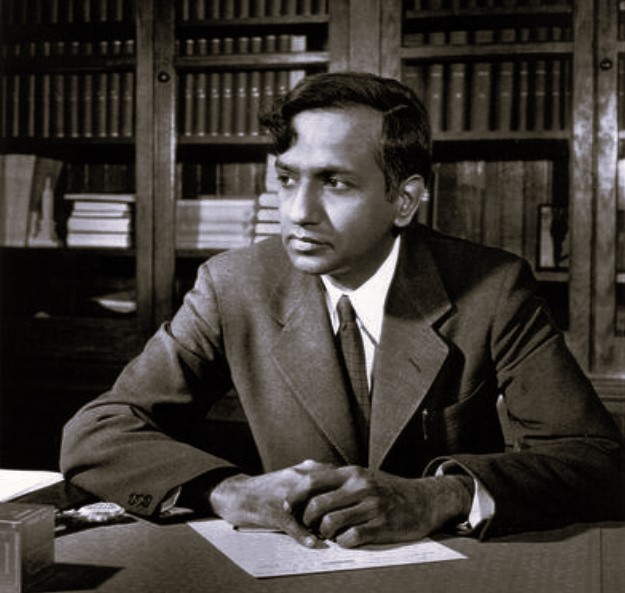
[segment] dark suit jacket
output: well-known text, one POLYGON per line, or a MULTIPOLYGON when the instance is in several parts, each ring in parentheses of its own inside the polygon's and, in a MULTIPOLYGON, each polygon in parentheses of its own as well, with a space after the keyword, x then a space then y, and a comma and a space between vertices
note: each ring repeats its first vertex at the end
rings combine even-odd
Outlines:
MULTIPOLYGON (((495 499, 496 512, 487 529, 491 534, 547 527, 573 521, 610 518, 616 511, 620 438, 609 416, 566 347, 534 289, 534 280, 526 263, 507 253, 447 237, 419 227, 404 234, 398 266, 387 300, 382 335, 375 363, 368 467, 414 478, 432 471, 432 460, 451 458, 481 482, 495 499), (506 453, 495 402, 503 393, 514 432, 514 450, 506 453)), ((198 432, 210 406, 234 386, 246 413, 265 472, 286 467, 308 458, 339 464, 353 463, 359 452, 319 278, 293 269, 278 240, 268 240, 250 248, 221 254, 202 265, 195 285, 170 324, 165 324, 126 368, 110 391, 86 406, 65 426, 61 468, 77 485, 140 513, 153 514, 169 490, 207 472, 232 464, 194 445, 190 435, 198 432)))

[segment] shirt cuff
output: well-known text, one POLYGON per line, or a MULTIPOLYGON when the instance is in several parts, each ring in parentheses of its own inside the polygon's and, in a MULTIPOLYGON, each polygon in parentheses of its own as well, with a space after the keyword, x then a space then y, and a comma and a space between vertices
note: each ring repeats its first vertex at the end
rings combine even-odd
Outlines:
MULTIPOLYGON (((495 503, 493 498, 481 482, 474 477, 476 476, 471 476, 474 482, 474 494, 471 509, 468 517, 466 521, 457 526, 459 533, 468 533, 474 530, 484 522, 492 518, 495 512, 495 503)), ((469 475, 460 465, 450 460, 440 464, 436 470, 435 476, 442 476, 451 473, 457 473, 460 471, 469 475)))

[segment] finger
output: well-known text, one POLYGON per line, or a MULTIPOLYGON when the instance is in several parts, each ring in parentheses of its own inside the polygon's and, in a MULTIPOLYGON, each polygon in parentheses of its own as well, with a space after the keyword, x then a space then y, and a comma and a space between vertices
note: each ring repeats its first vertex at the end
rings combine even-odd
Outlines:
POLYGON ((283 506, 283 510, 278 521, 280 528, 288 535, 302 545, 308 548, 313 548, 318 544, 319 540, 307 529, 302 525, 290 511, 289 505, 285 502, 283 506))
POLYGON ((327 514, 343 509, 347 507, 359 504, 363 499, 362 493, 357 491, 348 491, 345 487, 341 487, 334 490, 315 495, 307 503, 302 516, 302 522, 309 527, 316 527, 327 514))
POLYGON ((331 512, 323 516, 317 529, 320 536, 324 539, 333 539, 355 526, 361 525, 375 519, 377 515, 373 506, 365 501, 354 505, 348 506, 342 509, 331 512))
POLYGON ((339 488, 344 483, 344 478, 335 467, 330 467, 302 475, 295 479, 288 493, 284 499, 292 511, 303 509, 310 499, 315 494, 339 488))

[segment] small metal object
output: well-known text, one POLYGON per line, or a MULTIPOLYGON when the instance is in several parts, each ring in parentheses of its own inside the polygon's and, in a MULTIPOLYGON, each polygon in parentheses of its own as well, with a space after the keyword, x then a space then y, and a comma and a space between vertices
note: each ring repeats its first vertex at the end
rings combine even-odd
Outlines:
POLYGON ((98 502, 92 504, 86 505, 77 509, 68 510, 59 512, 57 516, 61 522, 72 524, 78 523, 93 524, 100 524, 113 522, 120 518, 124 515, 125 511, 121 506, 111 502, 98 502))
POLYGON ((599 65, 599 66, 602 71, 606 71, 610 70, 613 66, 613 61, 610 59, 606 58, 602 60, 601 61, 599 65))
POLYGON ((170 81, 171 77, 169 73, 165 71, 160 71, 157 76, 157 80, 162 83, 166 83, 170 81))

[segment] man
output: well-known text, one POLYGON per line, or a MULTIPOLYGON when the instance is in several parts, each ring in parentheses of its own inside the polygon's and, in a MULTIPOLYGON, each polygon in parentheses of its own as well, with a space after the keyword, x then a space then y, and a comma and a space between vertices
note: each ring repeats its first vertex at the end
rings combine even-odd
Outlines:
POLYGON ((319 538, 331 538, 345 546, 415 539, 444 528, 463 529, 486 536, 608 518, 616 514, 620 438, 609 416, 575 362, 535 292, 528 264, 510 254, 441 235, 412 222, 430 173, 431 140, 425 110, 414 94, 400 83, 366 74, 338 73, 307 77, 264 120, 274 137, 280 193, 281 238, 214 257, 200 267, 197 281, 171 323, 164 323, 139 357, 129 364, 110 391, 83 408, 65 427, 61 464, 67 477, 81 487, 141 514, 153 515, 178 496, 237 525, 253 524, 282 529, 306 546, 315 546, 319 538), (231 462, 195 445, 192 437, 211 405, 234 386, 252 430, 265 473, 249 476, 231 462), (514 451, 505 452, 496 403, 502 393, 514 431, 514 451))

